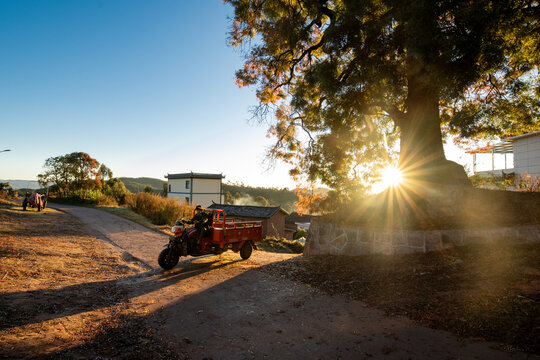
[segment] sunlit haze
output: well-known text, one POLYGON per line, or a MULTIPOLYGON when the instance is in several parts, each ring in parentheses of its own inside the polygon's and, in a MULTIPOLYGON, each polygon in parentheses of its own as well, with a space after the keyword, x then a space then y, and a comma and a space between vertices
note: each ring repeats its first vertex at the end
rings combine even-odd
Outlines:
POLYGON ((401 183, 402 179, 402 175, 400 170, 393 166, 389 166, 382 170, 380 181, 375 182, 372 188, 372 193, 379 193, 383 191, 389 187, 397 186, 401 183))

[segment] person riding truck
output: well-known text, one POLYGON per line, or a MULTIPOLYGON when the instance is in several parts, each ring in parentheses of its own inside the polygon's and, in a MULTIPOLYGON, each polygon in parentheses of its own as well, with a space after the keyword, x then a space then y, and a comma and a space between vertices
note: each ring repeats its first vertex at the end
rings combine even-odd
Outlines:
POLYGON ((191 220, 187 221, 187 223, 192 224, 194 224, 199 233, 199 237, 198 241, 200 245, 200 243, 205 234, 208 230, 210 224, 209 223, 209 217, 202 211, 202 207, 198 204, 195 209, 195 214, 191 220))

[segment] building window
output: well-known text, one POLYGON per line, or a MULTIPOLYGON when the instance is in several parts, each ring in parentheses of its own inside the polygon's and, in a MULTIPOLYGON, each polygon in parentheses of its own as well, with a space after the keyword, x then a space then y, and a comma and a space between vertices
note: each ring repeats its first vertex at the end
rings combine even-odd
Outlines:
POLYGON ((189 197, 185 197, 185 200, 186 204, 190 204, 190 202, 189 199, 190 201, 189 197))
POLYGON ((169 192, 173 191, 171 190, 171 186, 169 183, 168 188, 168 192, 169 192))
POLYGON ((190 187, 190 180, 186 180, 186 189, 189 189, 190 187))

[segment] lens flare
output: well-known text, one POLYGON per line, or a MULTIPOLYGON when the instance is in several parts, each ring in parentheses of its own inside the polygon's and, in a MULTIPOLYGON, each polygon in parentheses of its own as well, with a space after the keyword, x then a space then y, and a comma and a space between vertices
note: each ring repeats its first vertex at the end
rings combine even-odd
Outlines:
POLYGON ((398 168, 392 166, 388 166, 382 171, 381 175, 381 180, 373 184, 372 191, 374 193, 379 193, 390 187, 395 187, 401 184, 402 180, 403 180, 403 176, 401 172, 398 168))
POLYGON ((398 168, 394 167, 387 167, 383 172, 383 181, 386 185, 386 187, 391 186, 395 186, 399 185, 402 181, 403 177, 401 172, 398 168))

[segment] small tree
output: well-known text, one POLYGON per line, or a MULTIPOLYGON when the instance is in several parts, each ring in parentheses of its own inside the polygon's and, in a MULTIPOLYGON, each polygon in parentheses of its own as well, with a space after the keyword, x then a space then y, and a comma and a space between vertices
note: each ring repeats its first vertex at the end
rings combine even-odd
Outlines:
POLYGON ((99 168, 99 172, 100 176, 103 181, 112 179, 113 178, 113 174, 112 170, 105 165, 106 164, 101 164, 99 168))
POLYGON ((146 193, 152 193, 153 191, 153 190, 152 186, 148 185, 146 186, 145 186, 143 191, 146 193))
POLYGON ((124 184, 120 179, 116 178, 112 178, 104 184, 103 189, 104 194, 114 197, 119 204, 124 203, 126 195, 131 194, 126 188, 124 184))
POLYGON ((162 195, 163 197, 167 197, 168 195, 168 187, 167 183, 164 183, 162 187, 162 195))

